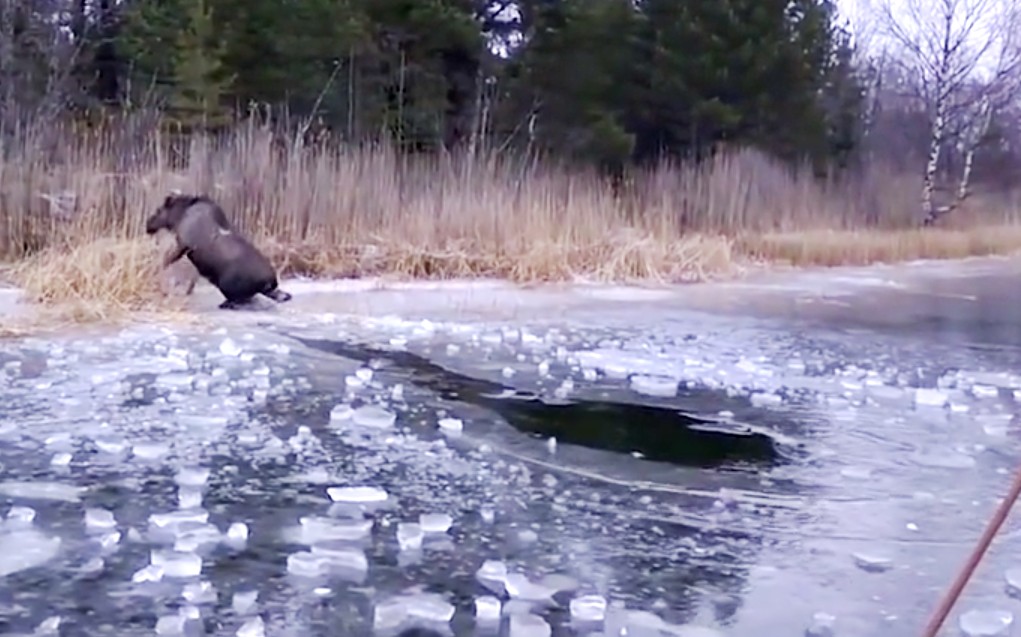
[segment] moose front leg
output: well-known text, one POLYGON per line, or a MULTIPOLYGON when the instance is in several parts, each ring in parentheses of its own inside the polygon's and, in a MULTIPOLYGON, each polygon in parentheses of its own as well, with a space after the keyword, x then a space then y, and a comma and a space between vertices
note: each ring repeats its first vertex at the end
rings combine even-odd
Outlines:
POLYGON ((163 267, 166 268, 183 257, 187 252, 187 247, 175 242, 175 246, 166 252, 163 258, 163 267))

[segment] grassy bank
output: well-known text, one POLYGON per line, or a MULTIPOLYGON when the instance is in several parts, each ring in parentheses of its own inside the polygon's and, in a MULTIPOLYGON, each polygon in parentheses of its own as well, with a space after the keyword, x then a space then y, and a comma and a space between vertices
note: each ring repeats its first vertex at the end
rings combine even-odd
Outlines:
POLYGON ((141 233, 145 218, 170 190, 207 193, 220 202, 238 225, 253 236, 284 273, 329 277, 383 275, 405 278, 500 277, 526 282, 570 279, 692 281, 731 275, 750 262, 833 265, 1007 253, 1021 248, 1021 228, 1014 205, 988 203, 963 210, 950 227, 917 230, 917 180, 878 165, 853 179, 826 182, 787 168, 753 151, 727 152, 701 165, 667 164, 634 174, 616 188, 590 172, 494 154, 471 161, 399 156, 389 148, 311 148, 273 135, 270 130, 249 122, 216 142, 198 139, 176 149, 157 134, 126 127, 83 135, 60 129, 23 135, 4 151, 0 167, 0 261, 15 265, 7 274, 37 301, 106 309, 81 310, 82 316, 172 304, 158 285, 157 243, 141 233))

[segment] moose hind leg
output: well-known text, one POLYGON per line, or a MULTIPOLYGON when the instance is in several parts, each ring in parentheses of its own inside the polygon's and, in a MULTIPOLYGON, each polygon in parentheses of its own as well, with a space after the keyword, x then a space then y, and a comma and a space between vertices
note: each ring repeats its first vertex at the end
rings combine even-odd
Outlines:
POLYGON ((240 309, 242 303, 229 299, 227 299, 221 303, 218 307, 218 309, 227 310, 235 310, 240 309))
POLYGON ((270 288, 263 291, 262 294, 278 303, 283 303, 292 299, 292 295, 285 291, 274 285, 270 288))
POLYGON ((226 299, 228 304, 236 307, 250 303, 265 287, 265 283, 261 280, 252 276, 241 268, 233 268, 229 271, 221 274, 218 287, 226 299))

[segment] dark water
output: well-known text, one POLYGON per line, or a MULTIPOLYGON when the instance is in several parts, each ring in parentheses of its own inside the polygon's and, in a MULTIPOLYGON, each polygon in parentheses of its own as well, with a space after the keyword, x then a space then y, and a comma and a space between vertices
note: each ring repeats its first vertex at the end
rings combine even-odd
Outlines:
MULTIPOLYGON (((1019 451, 1014 419, 1020 371, 1006 326, 948 317, 893 327, 847 321, 828 326, 808 317, 723 317, 691 311, 656 315, 652 305, 631 304, 542 321, 492 322, 459 327, 300 322, 240 323, 209 333, 139 328, 104 337, 5 343, 0 351, 0 515, 0 631, 13 635, 54 628, 62 635, 148 635, 178 627, 188 634, 258 634, 257 616, 269 635, 369 635, 422 626, 453 635, 509 634, 521 617, 540 617, 553 635, 586 635, 627 626, 629 634, 733 635, 800 634, 835 617, 835 635, 915 635, 1002 492, 1019 451), (201 557, 201 574, 134 582, 153 554, 177 543, 184 555, 201 557), (324 525, 372 522, 364 537, 334 540, 300 535, 300 520, 309 517, 324 525), (571 623, 571 600, 598 594, 610 605, 606 622, 571 623), (399 535, 432 514, 449 515, 450 529, 425 535, 420 548, 402 547, 399 535), (329 487, 371 487, 386 490, 384 504, 330 502, 329 487), (151 516, 182 511, 209 517, 161 535, 151 516), (299 574, 302 561, 333 554, 367 567, 342 568, 328 561, 318 575, 299 574), (501 599, 505 620, 494 625, 475 619, 477 599, 501 599), (634 380, 644 377, 677 380, 673 396, 642 394, 634 380), (485 565, 501 564, 513 575, 508 590, 476 576, 485 565), (114 528, 90 528, 83 521, 95 509, 112 513, 114 528), (383 627, 376 614, 396 608, 420 614, 383 627), (438 427, 445 418, 464 423, 460 433, 438 427), (255 590, 259 596, 250 609, 234 602, 255 590), (224 537, 243 523, 247 541, 224 537)), ((1019 612, 1002 585, 1016 541, 1012 529, 951 620, 970 610, 1019 612)))

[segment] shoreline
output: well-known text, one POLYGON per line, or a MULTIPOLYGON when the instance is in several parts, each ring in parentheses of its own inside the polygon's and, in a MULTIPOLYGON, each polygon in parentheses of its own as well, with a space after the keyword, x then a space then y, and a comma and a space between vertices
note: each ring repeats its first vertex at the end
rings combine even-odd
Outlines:
POLYGON ((380 277, 344 278, 281 277, 281 286, 293 294, 295 299, 281 305, 259 299, 253 309, 226 314, 217 309, 220 293, 203 279, 179 309, 155 308, 111 313, 107 318, 79 321, 61 315, 61 306, 23 303, 19 287, 0 285, 0 338, 74 333, 95 328, 118 328, 150 324, 182 325, 195 324, 222 325, 264 320, 311 319, 344 315, 365 317, 396 316, 411 319, 514 320, 514 316, 556 315, 564 310, 604 307, 611 310, 641 303, 673 310, 798 319, 811 318, 837 320, 852 317, 876 322, 894 321, 914 304, 955 302, 974 304, 970 280, 1021 277, 1021 258, 1017 255, 991 255, 949 259, 920 259, 888 264, 833 266, 797 266, 770 264, 745 269, 737 275, 696 282, 628 281, 616 282, 579 278, 569 281, 522 283, 494 277, 466 277, 447 279, 407 279, 380 277), (872 317, 861 313, 878 301, 890 307, 890 317, 872 317))

